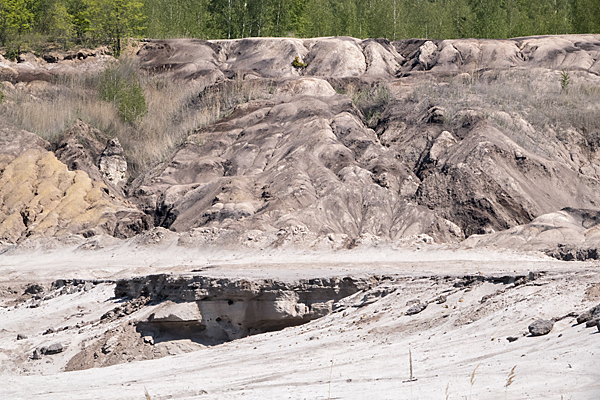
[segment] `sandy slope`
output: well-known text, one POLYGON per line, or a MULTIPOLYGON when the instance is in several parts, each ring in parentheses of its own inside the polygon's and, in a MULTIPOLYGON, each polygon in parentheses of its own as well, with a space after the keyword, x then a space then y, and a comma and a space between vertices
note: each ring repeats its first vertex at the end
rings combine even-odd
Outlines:
MULTIPOLYGON (((128 248, 124 246, 94 252, 74 252, 67 250, 10 255, 0 258, 0 274, 4 282, 47 280, 71 277, 93 277, 110 278, 167 271, 179 273, 208 266, 201 274, 216 276, 272 277, 284 280, 333 275, 378 274, 394 276, 396 280, 382 285, 373 303, 358 308, 351 307, 308 324, 151 361, 139 361, 108 367, 68 373, 58 371, 59 359, 73 353, 48 356, 39 361, 24 361, 20 367, 1 371, 0 399, 143 399, 145 387, 153 399, 184 398, 217 399, 328 399, 331 376, 331 398, 344 399, 432 399, 447 398, 519 399, 523 398, 592 399, 600 398, 600 373, 597 368, 599 332, 576 325, 572 316, 556 323, 549 336, 527 337, 520 335, 534 319, 558 317, 587 309, 600 301, 599 293, 587 290, 600 281, 596 263, 559 262, 540 255, 485 251, 370 249, 324 253, 296 251, 245 254, 185 249, 128 248), (498 275, 515 274, 531 271, 548 271, 539 278, 521 286, 487 283, 455 288, 456 277, 468 274, 498 275), (444 304, 431 303, 421 314, 404 316, 409 299, 432 300, 444 292, 449 296, 444 304), (415 381, 409 383, 409 348, 412 353, 415 381), (504 387, 512 366, 517 374, 512 385, 504 387), (518 340, 509 344, 507 336, 518 336, 518 340), (473 385, 470 376, 478 365, 473 385), (492 294, 485 303, 481 297, 492 294)), ((91 321, 113 306, 112 285, 104 284, 86 292, 57 297, 38 308, 0 308, 0 348, 4 366, 21 358, 47 338, 40 335, 44 327, 80 308, 91 321), (28 340, 15 342, 16 331, 28 332, 28 340)), ((90 325, 82 329, 81 340, 91 337, 101 329, 90 325)), ((348 301, 349 305, 360 305, 363 293, 348 301)), ((54 335, 72 335, 78 334, 70 330, 54 335)))

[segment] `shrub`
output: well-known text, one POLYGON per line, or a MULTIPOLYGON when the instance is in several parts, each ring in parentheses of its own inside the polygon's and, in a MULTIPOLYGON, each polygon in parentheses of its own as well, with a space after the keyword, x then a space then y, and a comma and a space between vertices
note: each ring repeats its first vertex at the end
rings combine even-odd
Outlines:
POLYGON ((115 67, 107 68, 100 76, 98 87, 100 98, 105 101, 114 103, 117 108, 119 116, 123 122, 131 124, 138 123, 147 113, 148 109, 144 93, 138 78, 137 74, 126 65, 115 67))
POLYGON ((362 112, 369 127, 373 128, 378 124, 381 114, 388 104, 390 99, 390 93, 388 88, 384 86, 378 86, 361 90, 356 92, 352 95, 352 99, 357 108, 362 112))
POLYGON ((561 87, 563 91, 567 91, 569 85, 571 80, 570 77, 569 73, 565 70, 562 70, 561 73, 561 78, 560 83, 561 81, 561 87))
POLYGON ((9 60, 12 61, 16 61, 19 56, 21 53, 21 48, 20 44, 10 43, 9 44, 6 48, 5 54, 4 57, 9 60))
POLYGON ((296 68, 306 68, 307 66, 307 64, 300 61, 299 57, 297 55, 292 63, 292 66, 296 68))
POLYGON ((3 92, 1 90, 0 93, 0 102, 1 104, 4 100, 5 96, 3 92))

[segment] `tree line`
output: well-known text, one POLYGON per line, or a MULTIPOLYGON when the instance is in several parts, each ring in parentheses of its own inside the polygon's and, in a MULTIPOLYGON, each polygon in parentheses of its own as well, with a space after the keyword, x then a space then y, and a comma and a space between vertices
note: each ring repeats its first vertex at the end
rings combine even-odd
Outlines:
POLYGON ((176 38, 187 37, 210 39, 275 36, 312 37, 327 36, 382 37, 394 40, 405 38, 445 39, 456 38, 504 38, 535 35, 577 33, 600 33, 600 0, 325 0, 0 0, 0 43, 4 46, 37 36, 67 46, 75 44, 86 45, 109 43, 118 55, 124 37, 176 38))

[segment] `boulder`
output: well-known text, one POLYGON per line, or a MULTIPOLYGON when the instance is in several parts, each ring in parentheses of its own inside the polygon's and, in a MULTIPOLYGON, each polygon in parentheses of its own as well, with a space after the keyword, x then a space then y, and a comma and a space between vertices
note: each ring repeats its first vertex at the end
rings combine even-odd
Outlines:
POLYGON ((43 354, 48 355, 52 355, 57 354, 63 352, 64 348, 64 346, 60 343, 56 343, 44 348, 45 347, 42 348, 43 352, 43 354))
POLYGON ((99 160, 99 168, 105 178, 111 183, 117 186, 126 181, 127 173, 127 163, 125 158, 123 149, 117 137, 109 140, 99 160))
POLYGON ((143 337, 142 338, 143 342, 147 344, 154 345, 155 341, 153 336, 148 335, 143 337))
MULTIPOLYGON (((598 306, 593 307, 582 313, 577 317, 577 323, 579 324, 586 323, 590 321, 600 319, 600 304, 596 305, 598 306)), ((589 325, 592 326, 594 325, 589 325)))
POLYGON ((102 351, 104 354, 108 354, 113 352, 117 347, 119 344, 119 340, 118 336, 111 336, 111 337, 107 339, 107 340, 102 347, 102 351))
POLYGON ((435 64, 436 58, 435 54, 438 49, 435 43, 431 41, 427 41, 420 47, 418 59, 419 63, 424 70, 428 70, 435 64))
POLYGON ((539 319, 529 325, 528 329, 532 336, 540 336, 547 335, 552 330, 554 323, 552 320, 547 320, 539 319))
POLYGON ((32 354, 31 359, 36 360, 38 360, 42 358, 42 354, 39 349, 35 349, 32 354))
POLYGON ((415 304, 408 309, 405 314, 408 315, 413 315, 417 314, 421 312, 427 308, 428 303, 417 303, 419 304, 415 304))

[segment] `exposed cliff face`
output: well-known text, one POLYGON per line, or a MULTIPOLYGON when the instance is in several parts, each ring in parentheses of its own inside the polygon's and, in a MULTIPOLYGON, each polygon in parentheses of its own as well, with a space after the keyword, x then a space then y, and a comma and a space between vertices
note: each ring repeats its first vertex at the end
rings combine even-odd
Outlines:
POLYGON ((277 330, 290 326, 299 325, 331 313, 333 309, 334 303, 359 291, 367 289, 379 283, 379 278, 343 278, 315 279, 290 283, 274 281, 217 279, 198 276, 179 276, 158 275, 117 281, 115 296, 132 298, 147 297, 152 301, 160 303, 145 320, 141 321, 137 326, 142 335, 182 337, 187 337, 205 344, 213 344, 241 338, 249 335, 277 330))

